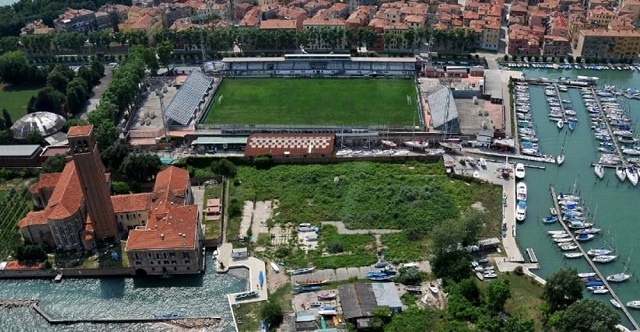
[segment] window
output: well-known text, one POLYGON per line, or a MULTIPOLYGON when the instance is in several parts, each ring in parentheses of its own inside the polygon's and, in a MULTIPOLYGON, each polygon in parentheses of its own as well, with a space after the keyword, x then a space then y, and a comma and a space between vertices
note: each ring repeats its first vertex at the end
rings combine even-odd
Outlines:
POLYGON ((160 259, 160 255, 157 251, 155 254, 156 259, 160 259))
POLYGON ((140 257, 138 253, 134 253, 134 256, 136 260, 140 260, 140 257))
POLYGON ((171 263, 171 264, 176 265, 177 265, 177 261, 176 260, 172 260, 171 263))
POLYGON ((155 264, 154 263, 151 259, 150 264, 151 265, 155 264))
POLYGON ((148 258, 152 258, 152 254, 151 253, 147 253, 148 258))
POLYGON ((162 262, 166 265, 169 265, 170 262, 167 260, 166 260, 162 262))
POLYGON ((134 265, 138 265, 137 266, 141 265, 141 261, 137 260, 135 262, 134 260, 134 265))
POLYGON ((167 253, 165 252, 163 252, 163 258, 166 259, 167 257, 167 253))
POLYGON ((189 256, 189 252, 183 252, 183 258, 191 258, 189 256))
POLYGON ((191 263, 189 259, 185 259, 184 263, 185 261, 185 265, 190 265, 191 263))
POLYGON ((170 252, 169 255, 170 258, 175 258, 176 257, 175 252, 170 252))

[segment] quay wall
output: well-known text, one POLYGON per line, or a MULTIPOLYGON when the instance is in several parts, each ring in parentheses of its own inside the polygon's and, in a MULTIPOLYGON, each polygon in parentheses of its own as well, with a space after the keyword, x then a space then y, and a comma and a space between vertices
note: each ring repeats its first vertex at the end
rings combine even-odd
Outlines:
POLYGON ((51 269, 45 270, 0 270, 0 279, 45 278, 50 278, 52 279, 57 275, 61 273, 64 278, 86 278, 109 277, 130 277, 135 276, 134 270, 130 268, 105 268, 83 269, 68 269, 55 270, 51 269))

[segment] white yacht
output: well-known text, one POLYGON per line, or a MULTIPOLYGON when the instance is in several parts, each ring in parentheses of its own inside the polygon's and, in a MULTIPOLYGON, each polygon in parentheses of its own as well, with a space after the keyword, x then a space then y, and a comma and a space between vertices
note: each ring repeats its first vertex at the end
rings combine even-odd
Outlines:
POLYGON ((515 217, 516 221, 522 222, 523 221, 526 219, 526 213, 527 207, 526 202, 522 201, 518 201, 516 208, 516 215, 515 217))
POLYGON ((515 177, 518 179, 524 179, 526 174, 525 168, 524 164, 520 163, 517 163, 515 167, 515 177))
POLYGON ((596 175, 599 179, 602 179, 604 176, 604 168, 602 165, 598 164, 597 163, 594 167, 594 171, 596 175))
POLYGON ((517 196, 517 200, 522 201, 527 201, 527 186, 525 182, 523 181, 517 183, 516 190, 517 196))

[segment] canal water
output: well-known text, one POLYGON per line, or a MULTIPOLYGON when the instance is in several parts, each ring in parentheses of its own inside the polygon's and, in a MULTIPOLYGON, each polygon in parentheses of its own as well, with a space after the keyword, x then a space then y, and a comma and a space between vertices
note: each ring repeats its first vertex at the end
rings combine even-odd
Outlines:
MULTIPOLYGON (((39 306, 53 318, 66 319, 81 318, 147 318, 157 314, 181 312, 188 316, 222 316, 221 324, 214 328, 208 328, 207 331, 233 331, 233 321, 226 294, 244 291, 248 280, 232 273, 224 274, 215 274, 215 265, 210 255, 207 255, 207 271, 204 275, 176 277, 169 279, 150 278, 145 280, 128 278, 82 279, 65 279, 60 283, 55 283, 51 280, 0 280, 0 299, 36 299, 40 301, 39 306)), ((165 324, 102 324, 50 325, 32 309, 23 308, 0 309, 0 331, 103 331, 107 330, 130 331, 174 331, 178 329, 165 324)))
MULTIPOLYGON (((547 120, 548 109, 543 87, 530 85, 533 118, 539 139, 542 154, 558 155, 564 143, 565 163, 561 166, 546 164, 546 170, 528 168, 525 180, 528 185, 528 208, 526 221, 517 227, 517 241, 521 250, 530 247, 534 248, 541 267, 536 273, 544 277, 563 267, 574 267, 580 272, 590 272, 590 268, 584 259, 566 259, 547 233, 548 230, 562 229, 559 224, 546 225, 541 222, 542 218, 549 215, 549 207, 553 206, 548 186, 554 185, 557 192, 578 191, 595 217, 596 226, 603 229, 600 235, 590 242, 583 242, 585 249, 605 245, 615 248, 618 259, 612 263, 597 265, 605 276, 623 271, 625 264, 630 257, 629 271, 635 275, 627 282, 611 285, 624 303, 633 300, 640 300, 640 210, 640 186, 634 188, 628 181, 620 182, 614 174, 614 169, 606 169, 604 179, 598 181, 591 165, 599 160, 598 143, 591 130, 589 118, 584 106, 579 89, 570 88, 568 92, 561 92, 561 99, 571 100, 578 117, 578 127, 571 133, 566 125, 563 130, 558 130, 554 122, 547 120)), ((525 70, 526 77, 542 77, 553 78, 582 75, 600 77, 599 86, 603 84, 635 89, 640 86, 640 72, 632 71, 551 70, 525 70)), ((640 130, 640 100, 619 97, 621 104, 628 110, 636 130, 640 130)), ((585 297, 601 300, 616 310, 609 302, 611 295, 592 295, 585 291, 585 297)), ((636 321, 640 321, 640 311, 630 309, 636 321)), ((621 311, 618 310, 626 326, 630 326, 621 311)))

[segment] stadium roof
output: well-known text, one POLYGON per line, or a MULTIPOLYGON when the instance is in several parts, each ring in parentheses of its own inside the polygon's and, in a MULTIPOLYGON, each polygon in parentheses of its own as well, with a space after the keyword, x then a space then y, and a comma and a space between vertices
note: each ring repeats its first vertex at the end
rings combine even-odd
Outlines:
POLYGON ((202 72, 193 70, 171 101, 165 111, 165 115, 170 119, 183 125, 188 125, 196 110, 200 103, 203 99, 204 95, 211 85, 212 79, 203 74, 202 72))
POLYGON ((485 70, 484 75, 484 87, 485 95, 490 95, 494 99, 503 99, 502 90, 502 76, 499 70, 485 70))
POLYGON ((0 157, 28 157, 32 155, 40 150, 40 145, 0 145, 0 157))
POLYGON ((453 95, 448 87, 443 87, 427 96, 427 101, 429 108, 429 112, 431 116, 431 120, 433 128, 438 128, 452 120, 458 118, 458 112, 453 95))
POLYGON ((263 154, 278 155, 294 155, 317 154, 332 154, 334 146, 334 135, 328 134, 275 134, 254 134, 249 137, 245 150, 245 156, 258 156, 263 154))

